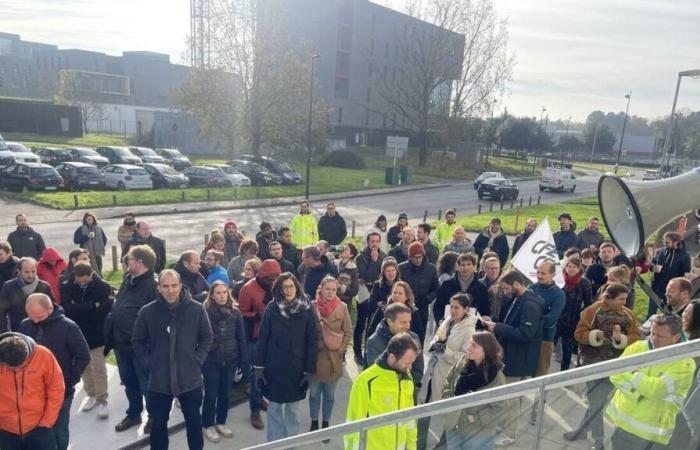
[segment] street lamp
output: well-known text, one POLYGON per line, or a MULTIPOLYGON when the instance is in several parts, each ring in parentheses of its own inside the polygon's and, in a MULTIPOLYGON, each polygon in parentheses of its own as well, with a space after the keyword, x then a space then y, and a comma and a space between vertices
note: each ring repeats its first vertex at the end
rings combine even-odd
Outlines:
MULTIPOLYGON (((696 69, 694 70, 688 70, 679 72, 674 97, 671 114, 669 117, 669 122, 667 127, 660 171, 663 177, 667 174, 664 169, 664 159, 666 159, 669 166, 671 157, 670 153, 671 147, 671 137, 673 130, 673 124, 675 111, 682 77, 696 77, 700 76, 700 69, 696 69)), ((676 156, 674 152, 674 160, 676 156)))
MULTIPOLYGON (((497 99, 493 99, 493 101, 491 105, 491 110, 489 127, 490 129, 494 126, 494 121, 493 123, 494 116, 494 112, 495 106, 498 100, 497 99)), ((489 143, 486 149, 485 162, 484 166, 485 170, 488 170, 488 164, 489 154, 490 148, 492 144, 490 140, 489 139, 489 143)), ((493 137, 495 141, 495 128, 493 131, 493 137)), ((490 134, 491 129, 489 133, 490 134)))
POLYGON ((616 162, 614 169, 614 173, 617 174, 620 161, 623 143, 626 126, 627 121, 628 117, 629 106, 631 98, 631 91, 624 96, 627 100, 627 103, 625 115, 623 123, 623 126, 621 134, 620 139, 619 147, 617 155, 616 162))
POLYGON ((307 151, 306 174, 305 199, 308 200, 310 192, 310 176, 311 154, 311 143, 312 123, 313 101, 314 72, 314 64, 319 55, 315 54, 311 54, 310 86, 309 95, 309 113, 308 118, 307 141, 307 151))

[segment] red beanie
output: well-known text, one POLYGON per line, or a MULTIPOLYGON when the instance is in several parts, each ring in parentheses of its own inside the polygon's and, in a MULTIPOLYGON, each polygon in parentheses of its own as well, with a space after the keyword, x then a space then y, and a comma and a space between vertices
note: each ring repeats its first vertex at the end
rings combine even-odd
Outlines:
POLYGON ((408 257, 410 258, 419 255, 425 255, 425 251, 424 247, 422 243, 416 241, 416 242, 411 243, 408 248, 408 257))

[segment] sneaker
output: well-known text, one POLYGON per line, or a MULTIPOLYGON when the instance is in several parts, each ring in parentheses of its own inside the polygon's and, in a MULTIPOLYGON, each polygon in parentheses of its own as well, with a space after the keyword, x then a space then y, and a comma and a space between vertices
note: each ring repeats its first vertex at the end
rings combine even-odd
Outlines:
POLYGON ((591 450, 604 450, 604 441, 602 440, 595 440, 595 442, 593 446, 592 445, 591 450))
POLYGON ((217 431, 214 427, 207 427, 209 428, 204 428, 203 433, 204 437, 209 441, 215 443, 216 443, 220 442, 220 437, 217 431))
POLYGON ((570 441, 570 442, 586 438, 586 434, 580 429, 579 428, 563 433, 563 437, 566 441, 570 441))
POLYGON ((86 402, 82 409, 83 412, 87 412, 91 410, 97 405, 97 400, 93 397, 88 397, 86 402))
POLYGON ((109 413, 107 406, 107 403, 100 403, 98 406, 98 418, 103 419, 103 420, 109 417, 109 413))
POLYGON ((125 431, 133 427, 142 423, 142 420, 140 416, 127 416, 115 426, 115 431, 120 432, 125 431))
POLYGON ((150 434, 152 426, 152 419, 149 417, 144 427, 144 431, 143 429, 144 434, 150 434))
POLYGON ((496 440, 493 447, 500 448, 512 446, 516 442, 515 438, 512 438, 504 434, 499 434, 496 438, 496 440))
POLYGON ((264 423, 260 415, 260 413, 251 413, 250 420, 253 427, 259 430, 265 429, 264 428, 264 423))
POLYGON ((228 426, 224 425, 216 425, 215 428, 219 435, 224 437, 227 438, 232 438, 234 434, 233 432, 228 426))

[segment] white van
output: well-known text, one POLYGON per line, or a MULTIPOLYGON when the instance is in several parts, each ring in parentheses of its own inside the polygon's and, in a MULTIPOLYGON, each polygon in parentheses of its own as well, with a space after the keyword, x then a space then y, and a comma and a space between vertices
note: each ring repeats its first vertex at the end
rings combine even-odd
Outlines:
POLYGON ((548 168, 543 171, 539 186, 540 191, 548 190, 560 192, 568 191, 570 192, 574 192, 576 188, 576 178, 572 171, 553 168, 548 168))

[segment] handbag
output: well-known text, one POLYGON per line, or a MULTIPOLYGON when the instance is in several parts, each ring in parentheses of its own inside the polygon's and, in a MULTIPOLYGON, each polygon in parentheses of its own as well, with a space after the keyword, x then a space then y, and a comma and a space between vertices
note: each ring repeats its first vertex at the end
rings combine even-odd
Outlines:
POLYGON ((324 345, 331 351, 336 351, 341 349, 344 335, 343 333, 339 333, 331 330, 327 322, 320 314, 317 307, 315 309, 320 322, 321 333, 324 345))

